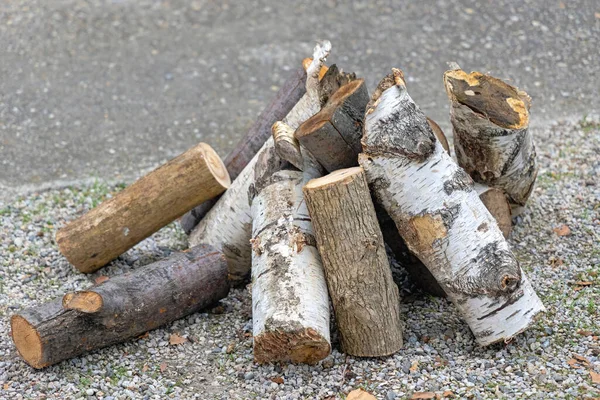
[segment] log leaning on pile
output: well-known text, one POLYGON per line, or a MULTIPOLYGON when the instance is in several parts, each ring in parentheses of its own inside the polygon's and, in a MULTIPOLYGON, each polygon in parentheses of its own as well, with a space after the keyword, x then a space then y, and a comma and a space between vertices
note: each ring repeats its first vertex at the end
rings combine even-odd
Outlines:
MULTIPOLYGON (((306 72, 304 68, 300 68, 291 75, 278 92, 273 100, 263 110, 247 133, 223 161, 232 180, 236 179, 246 166, 258 152, 270 135, 273 123, 285 117, 305 93, 306 72)), ((216 203, 218 199, 212 199, 194 208, 182 217, 180 223, 182 228, 188 235, 193 229, 216 203)))
POLYGON ((399 307, 400 303, 398 289, 393 281, 389 263, 368 186, 362 168, 355 167, 336 171, 324 177, 311 180, 303 188, 304 196, 311 218, 324 269, 344 353, 356 356, 369 357, 387 356, 394 353, 402 347, 402 326, 399 307))
POLYGON ((313 233, 311 222, 302 193, 302 187, 305 182, 301 171, 283 170, 274 174, 256 196, 252 206, 253 221, 252 256, 252 291, 254 359, 258 363, 285 361, 300 363, 315 363, 327 356, 331 348, 329 332, 329 299, 323 269, 313 233))
MULTIPOLYGON (((271 136, 264 144, 260 151, 248 164, 215 205, 198 224, 190 236, 189 241, 191 247, 200 243, 211 244, 224 253, 228 260, 229 268, 229 277, 233 285, 242 284, 250 272, 251 266, 251 252, 248 244, 251 237, 251 228, 252 224, 251 211, 252 200, 256 194, 256 180, 264 175, 255 176, 257 161, 262 160, 273 165, 273 172, 281 168, 277 163, 283 161, 274 153, 274 142, 271 136)), ((331 44, 327 42, 316 46, 313 56, 314 60, 307 69, 306 93, 287 115, 283 122, 295 129, 304 121, 320 110, 319 95, 319 73, 330 50, 331 44)))
POLYGON ((444 81, 447 93, 451 103, 451 120, 454 132, 454 144, 458 163, 476 182, 503 190, 508 197, 514 213, 518 213, 524 205, 532 192, 538 169, 532 135, 528 130, 531 99, 526 93, 496 78, 476 72, 467 73, 459 68, 444 73, 444 81))
POLYGON ((57 232, 56 239, 60 251, 80 272, 91 273, 97 270, 197 205, 220 194, 228 188, 231 182, 225 166, 214 150, 208 144, 200 143, 137 181, 110 199, 105 201, 81 217, 71 222, 57 232))
POLYGON ((227 296, 230 287, 227 278, 227 264, 223 255, 210 246, 201 245, 184 252, 176 253, 168 258, 112 278, 87 290, 67 294, 62 298, 23 311, 11 317, 12 338, 21 357, 31 366, 38 369, 55 364, 63 360, 116 343, 122 342, 200 310, 227 296))
POLYGON ((424 263, 453 302, 470 327, 480 345, 487 345, 511 338, 528 327, 538 313, 545 309, 516 260, 496 223, 479 198, 471 179, 450 157, 436 139, 424 115, 408 95, 401 70, 394 69, 392 73, 381 81, 367 109, 362 153, 358 159, 378 200, 392 218, 411 251, 424 263))

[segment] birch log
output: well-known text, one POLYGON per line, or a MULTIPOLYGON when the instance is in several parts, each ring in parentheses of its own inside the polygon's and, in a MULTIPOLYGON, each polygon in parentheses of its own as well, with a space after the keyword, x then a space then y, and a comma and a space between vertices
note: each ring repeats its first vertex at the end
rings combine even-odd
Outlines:
MULTIPOLYGON (((246 134, 223 161, 229 173, 231 180, 235 180, 245 167, 258 152, 269 137, 273 123, 285 117, 305 93, 306 73, 304 68, 298 68, 286 81, 273 99, 261 113, 246 134)), ((189 235, 193 229, 216 203, 218 199, 216 198, 203 203, 187 213, 181 218, 180 223, 183 230, 189 235)))
POLYGON ((39 369, 102 347, 121 342, 200 310, 227 296, 229 289, 226 260, 221 253, 209 246, 202 245, 185 252, 177 253, 166 259, 137 269, 133 272, 114 277, 103 283, 84 291, 66 294, 63 298, 23 311, 11 317, 12 337, 20 356, 31 366, 39 369))
MULTIPOLYGON (((286 161, 281 159, 275 151, 273 138, 269 137, 259 152, 248 164, 226 192, 195 228, 189 238, 190 245, 194 246, 200 243, 211 244, 224 253, 228 260, 229 277, 233 285, 237 285, 244 282, 251 269, 251 250, 249 244, 252 223, 251 210, 252 201, 256 193, 256 181, 265 178, 282 167, 286 161), (259 160, 263 165, 258 167, 259 160), (263 171, 257 174, 256 170, 263 171)), ((331 44, 326 41, 315 47, 313 55, 314 61, 307 67, 306 93, 287 115, 283 122, 295 129, 305 120, 319 111, 319 72, 331 48, 331 44)))
POLYGON ((331 172, 338 169, 346 168, 357 165, 357 157, 361 150, 360 141, 364 117, 364 110, 369 98, 364 80, 356 79, 344 85, 335 92, 321 111, 305 121, 295 132, 295 136, 301 145, 307 149, 327 171, 331 172))
POLYGON ((363 146, 364 152, 358 158, 379 201, 390 215, 411 251, 424 263, 456 306, 471 329, 480 345, 487 345, 511 338, 528 327, 538 313, 545 309, 520 267, 492 216, 482 203, 473 187, 473 181, 450 157, 436 139, 425 117, 408 94, 401 71, 393 68, 393 73, 382 80, 367 108, 363 146))
POLYGON ((476 72, 467 73, 459 68, 444 73, 444 81, 447 93, 451 103, 451 120, 454 131, 454 143, 458 164, 477 182, 493 187, 498 187, 506 193, 511 204, 518 210, 524 206, 532 191, 538 170, 535 148, 532 136, 528 130, 529 120, 530 97, 524 92, 496 78, 476 72))
POLYGON ((398 288, 394 283, 383 240, 366 180, 362 168, 356 167, 336 171, 324 177, 311 180, 303 187, 304 196, 311 218, 319 251, 321 255, 329 292, 333 305, 343 351, 350 355, 366 357, 375 357, 393 354, 402 347, 402 326, 399 307, 400 302, 398 288))
POLYGON ((130 186, 81 217, 73 221, 58 231, 56 238, 60 252, 80 271, 86 273, 94 272, 197 205, 220 194, 230 186, 230 178, 222 161, 213 149, 205 143, 201 143, 140 179, 130 186))
POLYGON ((290 361, 296 363, 316 363, 330 353, 329 320, 329 301, 325 279, 310 220, 302 194, 303 172, 284 170, 274 174, 271 181, 256 195, 252 208, 253 219, 252 260, 252 294, 253 316, 254 354, 255 361, 261 363, 281 361, 290 361))

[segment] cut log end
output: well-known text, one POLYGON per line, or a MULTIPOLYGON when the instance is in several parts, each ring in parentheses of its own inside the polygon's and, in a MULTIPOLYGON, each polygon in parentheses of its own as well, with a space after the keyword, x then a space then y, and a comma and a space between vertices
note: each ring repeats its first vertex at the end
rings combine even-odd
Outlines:
POLYGON ((487 118, 492 122, 500 127, 508 129, 521 129, 527 127, 529 123, 529 117, 530 97, 524 92, 494 77, 476 72, 467 73, 460 69, 448 71, 444 74, 444 82, 448 96, 452 101, 457 102, 466 106, 475 112, 487 118))
POLYGON ((310 180, 305 186, 305 188, 310 189, 325 187, 334 184, 341 182, 347 181, 348 182, 352 181, 354 176, 359 175, 363 173, 363 167, 353 167, 351 168, 341 169, 333 172, 323 177, 318 178, 310 180))
POLYGON ((231 184, 231 180, 229 174, 225 165, 222 160, 211 146, 205 143, 199 143, 199 149, 202 155, 206 162, 207 167, 213 175, 215 180, 225 189, 229 188, 231 184))
POLYGON ((14 315, 11 319, 11 325, 12 337, 18 352, 23 359, 32 367, 38 369, 44 368, 46 365, 42 364, 43 345, 39 334, 35 328, 26 319, 19 315, 14 315))
POLYGON ((72 293, 68 293, 64 295, 62 302, 64 309, 70 309, 79 311, 85 313, 96 313, 102 309, 104 302, 101 295, 92 291, 79 291, 72 293))
POLYGON ((254 354, 255 362, 259 363, 278 362, 285 362, 315 364, 329 355, 331 347, 327 339, 311 328, 306 328, 291 332, 275 331, 266 332, 254 338, 254 354))
POLYGON ((301 170, 303 169, 303 157, 301 152, 300 145, 294 135, 294 130, 288 125, 280 121, 276 121, 272 127, 272 133, 275 145, 275 148, 279 156, 283 159, 289 162, 297 168, 301 170))

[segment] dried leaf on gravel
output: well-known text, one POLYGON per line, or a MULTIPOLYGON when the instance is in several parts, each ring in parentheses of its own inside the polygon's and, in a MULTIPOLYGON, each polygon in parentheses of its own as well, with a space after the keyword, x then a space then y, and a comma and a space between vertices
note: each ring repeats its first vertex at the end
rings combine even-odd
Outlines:
POLYGON ((146 364, 145 363, 142 369, 142 373, 145 373, 149 368, 150 367, 146 364))
POLYGON ((443 392, 442 396, 445 397, 454 398, 455 396, 455 395, 451 390, 447 390, 443 392))
POLYGON ((600 373, 598 373, 592 370, 590 370, 590 375, 593 383, 598 384, 600 384, 600 373))
POLYGON ((107 276, 102 275, 97 277, 96 277, 94 281, 96 285, 97 284, 98 285, 109 280, 109 277, 107 276))
POLYGON ((554 228, 553 231, 559 236, 565 236, 570 234, 571 232, 570 228, 567 225, 563 224, 558 227, 554 228))
POLYGON ((578 334, 584 336, 590 336, 594 333, 593 332, 588 330, 583 330, 581 329, 577 331, 578 334))
POLYGON ((414 361, 409 369, 412 373, 413 372, 417 371, 418 367, 418 361, 414 361))
POLYGON ((435 393, 433 392, 416 392, 411 396, 411 400, 420 399, 431 399, 435 398, 435 393))
POLYGON ((149 332, 146 332, 142 334, 137 337, 137 339, 145 339, 149 337, 149 332))
POLYGON ((282 377, 279 376, 271 378, 271 381, 278 384, 282 384, 284 383, 284 379, 282 377))
POLYGON ((167 368, 167 364, 166 362, 162 362, 160 365, 160 372, 163 373, 167 368))
POLYGON ((574 358, 579 361, 588 365, 591 365, 590 361, 585 357, 577 354, 573 354, 573 358, 574 358))
POLYGON ((593 285, 594 282, 590 281, 580 281, 576 282, 576 285, 585 286, 589 286, 593 285))
POLYGON ((376 400, 376 397, 375 397, 371 394, 367 392, 362 389, 357 389, 352 391, 347 395, 346 400, 376 400))
POLYGON ((178 345, 187 342, 187 339, 184 337, 182 337, 177 334, 171 334, 169 340, 170 345, 178 345))

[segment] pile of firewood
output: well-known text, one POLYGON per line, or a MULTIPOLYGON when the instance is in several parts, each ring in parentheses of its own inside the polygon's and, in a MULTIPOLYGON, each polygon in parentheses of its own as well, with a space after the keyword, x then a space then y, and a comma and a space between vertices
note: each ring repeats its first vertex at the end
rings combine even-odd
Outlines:
POLYGON ((481 346, 508 340, 527 328, 544 308, 507 244, 513 218, 523 208, 532 190, 537 172, 534 144, 528 131, 530 96, 496 78, 475 72, 468 74, 456 66, 442 77, 450 100, 456 161, 450 156, 448 143, 438 125, 424 115, 408 93, 402 71, 393 68, 369 97, 364 80, 323 63, 331 50, 329 41, 317 45, 311 58, 291 77, 235 150, 223 161, 203 142, 144 177, 56 233, 60 252, 82 273, 94 272, 167 224, 183 215, 181 225, 189 236, 190 249, 89 288, 12 316, 12 337, 21 357, 34 368, 41 368, 83 353, 134 337, 206 307, 227 296, 230 287, 246 284, 251 276, 254 357, 257 362, 283 362, 316 363, 330 353, 330 298, 343 351, 350 355, 376 357, 395 353, 403 346, 399 294, 386 252, 386 244, 416 283, 430 293, 450 298, 481 346))

